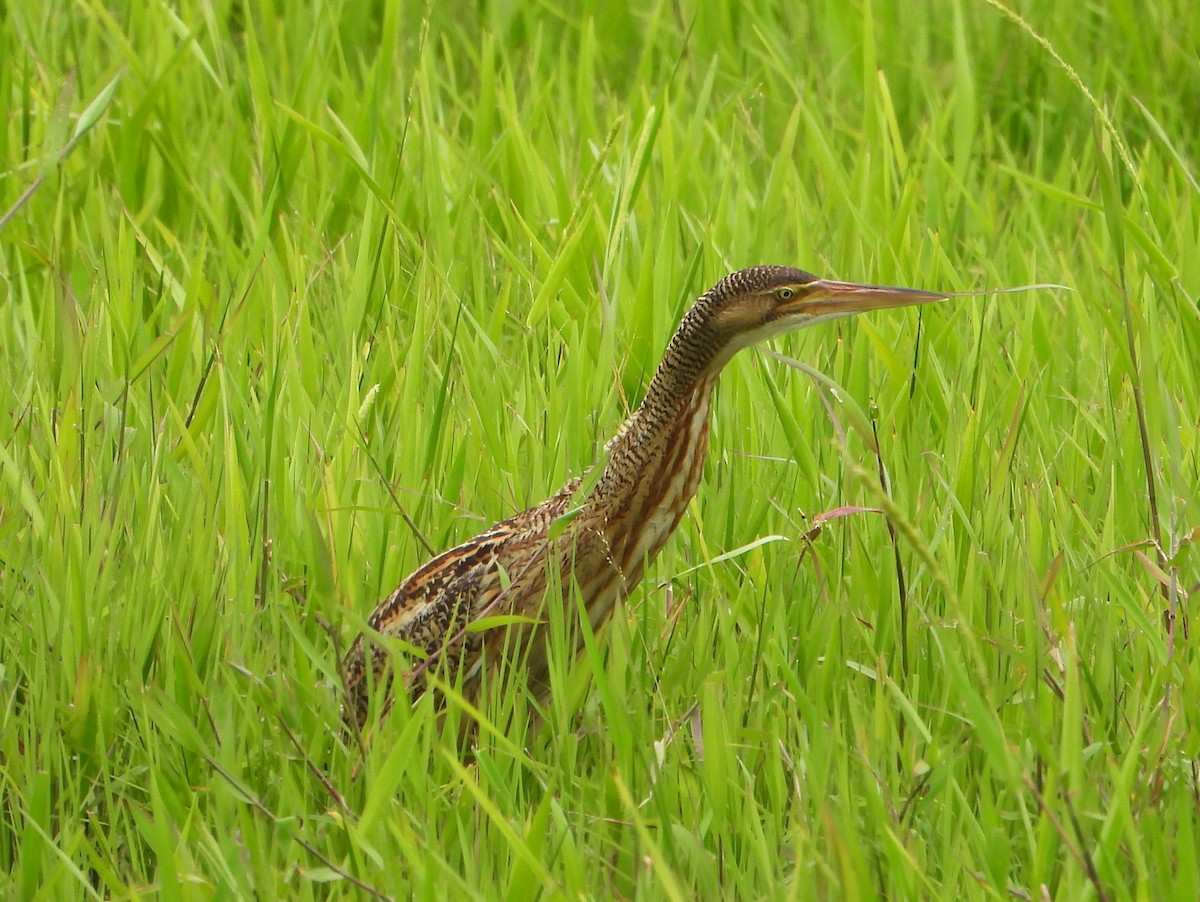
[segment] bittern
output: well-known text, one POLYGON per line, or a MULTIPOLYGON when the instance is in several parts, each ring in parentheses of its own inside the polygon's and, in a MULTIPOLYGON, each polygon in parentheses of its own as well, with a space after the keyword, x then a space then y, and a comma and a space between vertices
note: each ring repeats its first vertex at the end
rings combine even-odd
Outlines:
MULTIPOLYGON (((470 697, 477 689, 483 669, 500 658, 506 649, 525 649, 527 678, 536 691, 544 691, 547 674, 547 597, 570 607, 573 590, 582 598, 591 630, 598 630, 638 583, 680 521, 699 484, 708 442, 711 397, 717 376, 737 351, 782 333, 856 313, 939 301, 947 295, 926 291, 826 280, 797 268, 758 265, 728 275, 698 298, 682 319, 641 402, 606 447, 607 460, 588 490, 579 477, 571 480, 555 495, 433 558, 407 577, 368 617, 369 631, 357 637, 344 663, 347 697, 344 715, 362 725, 369 711, 369 686, 380 692, 390 689, 392 665, 384 639, 399 640, 419 654, 404 681, 411 697, 423 690, 427 671, 436 665, 470 697), (471 630, 473 623, 494 616, 501 625, 471 630)), ((582 647, 583 626, 568 607, 575 651, 582 647)))

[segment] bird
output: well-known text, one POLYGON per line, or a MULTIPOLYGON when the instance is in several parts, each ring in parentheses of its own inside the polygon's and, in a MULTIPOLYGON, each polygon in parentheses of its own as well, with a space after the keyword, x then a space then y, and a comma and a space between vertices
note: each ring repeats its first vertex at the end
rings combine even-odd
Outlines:
POLYGON ((937 302, 949 295, 923 290, 829 280, 790 266, 760 265, 730 273, 698 297, 682 318, 641 401, 605 447, 605 457, 589 480, 573 477, 554 495, 427 561, 376 606, 343 661, 344 698, 342 713, 346 723, 362 728, 369 716, 372 693, 382 694, 381 714, 391 708, 394 671, 403 671, 404 690, 411 700, 424 693, 431 670, 452 682, 467 699, 477 692, 483 672, 515 648, 524 651, 527 686, 540 698, 548 691, 548 603, 564 605, 576 654, 583 646, 582 616, 575 615, 575 597, 581 598, 590 630, 598 631, 635 587, 673 533, 700 484, 708 443, 713 388, 721 371, 738 351, 787 332, 862 312, 937 302))

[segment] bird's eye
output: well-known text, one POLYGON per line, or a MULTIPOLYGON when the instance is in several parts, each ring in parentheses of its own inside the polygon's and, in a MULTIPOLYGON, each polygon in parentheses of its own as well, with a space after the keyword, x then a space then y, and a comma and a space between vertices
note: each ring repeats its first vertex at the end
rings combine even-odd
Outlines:
POLYGON ((790 300, 795 294, 794 289, 787 287, 779 288, 776 293, 779 300, 784 301, 790 300))

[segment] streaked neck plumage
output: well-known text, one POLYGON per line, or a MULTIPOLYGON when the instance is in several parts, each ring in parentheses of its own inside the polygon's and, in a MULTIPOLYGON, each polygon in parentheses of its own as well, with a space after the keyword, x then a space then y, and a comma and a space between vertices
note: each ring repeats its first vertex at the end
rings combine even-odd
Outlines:
POLYGON ((631 579, 640 577, 643 565, 654 558, 678 523, 700 483, 708 441, 710 404, 715 379, 731 355, 707 319, 712 298, 705 294, 686 314, 670 343, 642 401, 608 445, 608 454, 602 475, 585 503, 599 515, 614 559, 631 579))

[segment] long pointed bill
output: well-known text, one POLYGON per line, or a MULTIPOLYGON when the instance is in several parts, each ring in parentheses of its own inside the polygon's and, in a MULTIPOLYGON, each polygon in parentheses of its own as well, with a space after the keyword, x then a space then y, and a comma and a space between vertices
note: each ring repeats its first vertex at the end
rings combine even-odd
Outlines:
POLYGON ((818 279, 806 285, 788 305, 789 311, 814 316, 857 313, 881 309, 903 307, 940 301, 948 298, 946 294, 915 289, 871 285, 822 279, 818 279))

